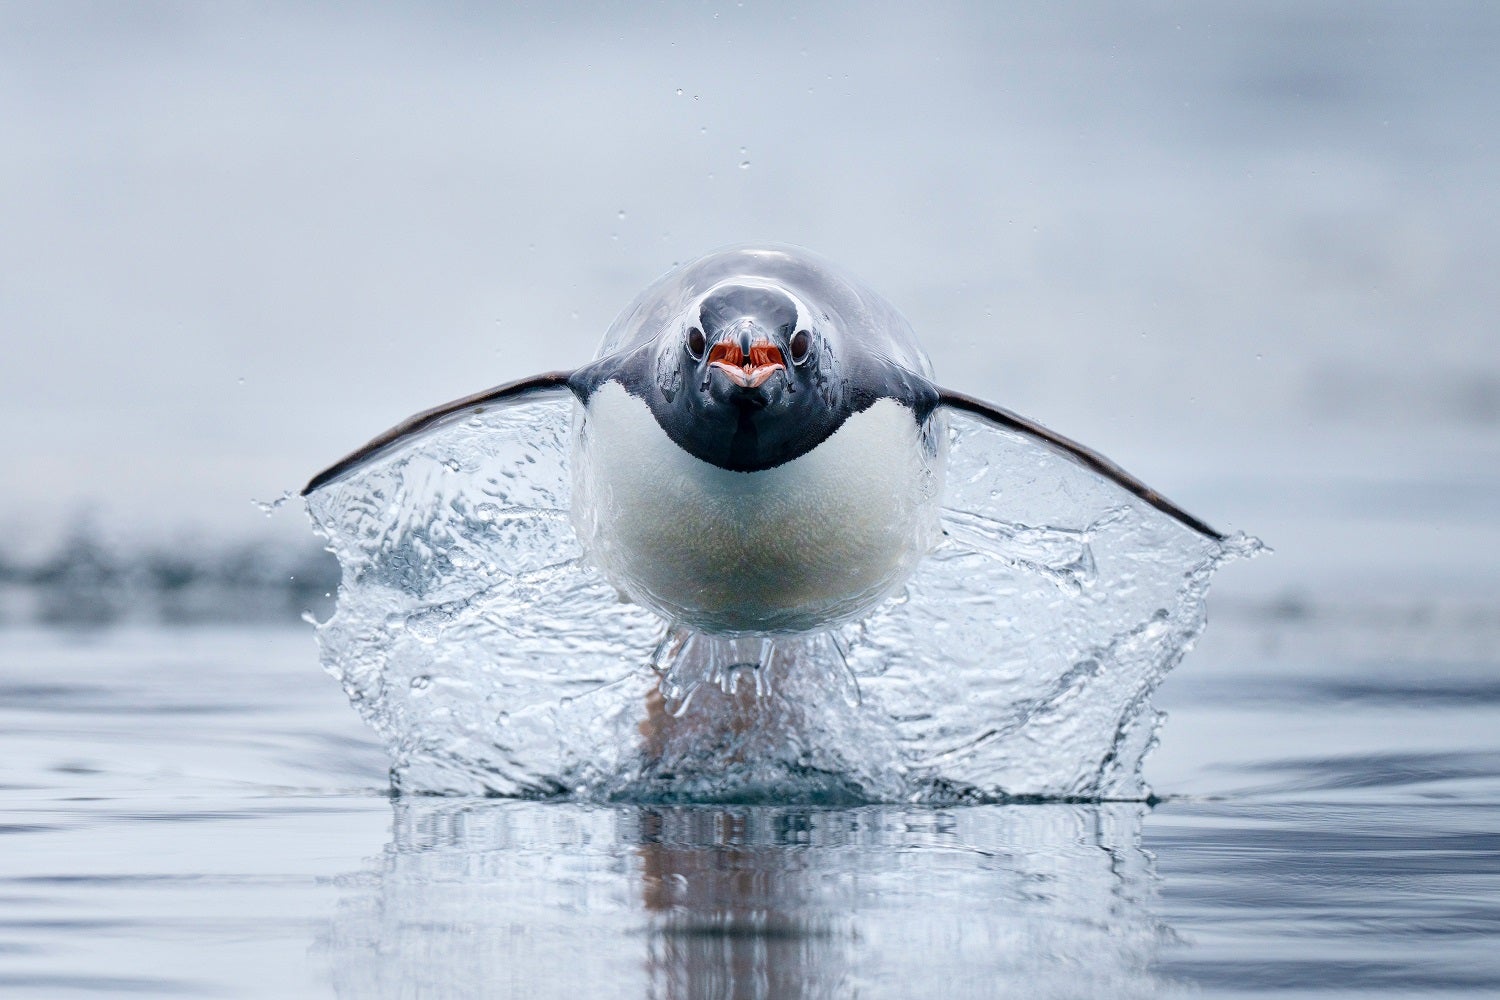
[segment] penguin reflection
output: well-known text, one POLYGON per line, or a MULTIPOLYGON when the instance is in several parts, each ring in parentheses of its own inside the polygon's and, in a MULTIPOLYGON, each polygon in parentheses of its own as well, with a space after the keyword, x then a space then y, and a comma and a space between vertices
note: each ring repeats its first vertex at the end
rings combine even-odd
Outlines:
POLYGON ((808 812, 747 807, 703 808, 644 809, 638 817, 643 903, 651 918, 647 949, 648 995, 655 1000, 690 1000, 700 998, 840 997, 849 995, 850 948, 855 938, 851 911, 830 912, 816 905, 817 857, 808 851, 813 820, 808 812))
POLYGON ((723 806, 600 807, 566 803, 405 798, 394 803, 393 840, 369 870, 340 881, 343 891, 323 948, 338 996, 677 998, 907 996, 1161 997, 1165 986, 1150 971, 1166 932, 1151 914, 1154 876, 1138 841, 1145 807, 1133 804, 970 807, 952 810, 875 806, 854 809, 723 806))

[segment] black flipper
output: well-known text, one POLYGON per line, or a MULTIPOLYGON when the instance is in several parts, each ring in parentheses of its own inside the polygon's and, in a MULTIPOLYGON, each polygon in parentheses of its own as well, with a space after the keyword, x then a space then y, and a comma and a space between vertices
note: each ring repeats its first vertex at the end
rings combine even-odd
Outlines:
POLYGON ((488 405, 513 402, 543 393, 567 389, 571 372, 551 372, 508 383, 461 398, 418 413, 386 431, 314 476, 300 493, 305 496, 379 456, 398 443, 437 426, 451 418, 488 405))
POLYGON ((975 415, 1001 426, 1036 438, 1054 450, 1070 457, 1085 467, 1107 478, 1140 499, 1211 539, 1222 542, 1226 537, 1199 519, 1188 513, 1100 454, 1024 417, 962 393, 949 390, 939 390, 939 404, 975 415))

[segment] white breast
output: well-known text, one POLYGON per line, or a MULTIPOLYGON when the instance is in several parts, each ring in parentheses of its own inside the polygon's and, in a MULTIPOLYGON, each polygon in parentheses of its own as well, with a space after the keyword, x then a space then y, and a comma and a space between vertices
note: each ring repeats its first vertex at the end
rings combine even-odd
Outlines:
POLYGON ((863 614, 902 583, 935 540, 943 454, 927 455, 910 409, 887 399, 848 419, 835 434, 804 456, 772 469, 751 473, 723 470, 687 454, 667 437, 645 404, 612 382, 595 392, 574 431, 574 522, 587 553, 624 594, 673 621, 711 632, 779 632, 816 630, 863 614))

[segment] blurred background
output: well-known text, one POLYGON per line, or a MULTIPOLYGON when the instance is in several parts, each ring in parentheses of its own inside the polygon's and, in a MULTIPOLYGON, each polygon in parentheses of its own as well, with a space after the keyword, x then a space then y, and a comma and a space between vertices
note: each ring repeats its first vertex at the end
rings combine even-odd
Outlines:
POLYGON ((258 507, 410 412, 499 382, 587 360, 616 312, 669 267, 729 242, 774 241, 805 245, 861 276, 905 311, 931 351, 940 382, 1013 407, 1101 450, 1219 528, 1256 534, 1278 551, 1222 575, 1215 602, 1292 614, 1335 605, 1494 606, 1500 469, 1500 156, 1500 7, 1482 2, 1416 3, 824 4, 719 1, 651 4, 0 3, 0 420, 0 621, 287 616, 322 605, 337 576, 294 502, 268 518, 258 507))

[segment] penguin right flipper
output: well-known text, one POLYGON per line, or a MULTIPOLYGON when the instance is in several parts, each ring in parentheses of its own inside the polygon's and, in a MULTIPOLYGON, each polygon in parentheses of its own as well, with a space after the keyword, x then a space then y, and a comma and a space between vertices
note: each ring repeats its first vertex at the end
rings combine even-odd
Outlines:
POLYGON ((567 391, 571 372, 550 372, 493 387, 420 412, 389 429, 314 476, 300 492, 304 497, 383 455, 414 436, 433 430, 457 416, 472 412, 480 412, 486 407, 517 402, 540 395, 567 391))
POLYGON ((1064 455, 1085 468, 1111 481, 1123 489, 1190 528, 1215 541, 1225 541, 1225 536, 1172 502, 1101 454, 1016 413, 959 392, 940 389, 939 404, 947 409, 965 412, 1005 429, 1023 434, 1039 442, 1050 450, 1064 455))

